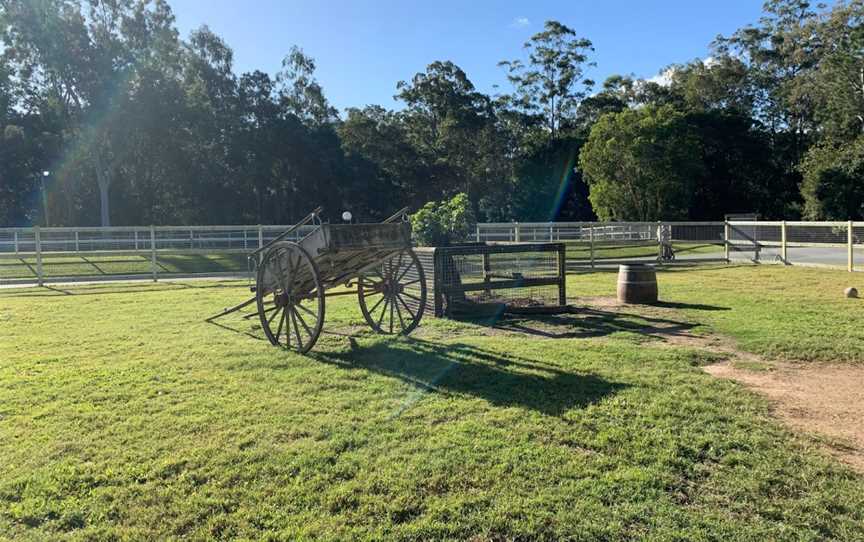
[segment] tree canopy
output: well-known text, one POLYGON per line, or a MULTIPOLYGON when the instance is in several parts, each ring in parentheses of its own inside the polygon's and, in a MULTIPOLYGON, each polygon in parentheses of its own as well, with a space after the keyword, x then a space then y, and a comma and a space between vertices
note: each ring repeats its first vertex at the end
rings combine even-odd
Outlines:
POLYGON ((299 47, 288 44, 279 72, 236 72, 230 45, 205 26, 181 37, 168 0, 0 0, 0 226, 129 224, 290 223, 320 204, 334 220, 346 209, 365 219, 381 219, 406 204, 416 211, 430 202, 449 202, 458 195, 461 212, 477 220, 591 220, 719 219, 727 212, 755 212, 766 218, 862 219, 864 101, 864 0, 846 0, 825 7, 802 0, 768 0, 761 19, 711 43, 705 58, 667 67, 655 81, 616 74, 597 86, 591 78, 595 46, 575 28, 551 19, 526 42, 522 58, 502 60, 504 87, 496 96, 477 90, 469 74, 449 59, 440 59, 393 84, 397 107, 373 105, 336 111, 316 77, 316 62, 299 47), (47 216, 39 192, 46 185, 47 216))

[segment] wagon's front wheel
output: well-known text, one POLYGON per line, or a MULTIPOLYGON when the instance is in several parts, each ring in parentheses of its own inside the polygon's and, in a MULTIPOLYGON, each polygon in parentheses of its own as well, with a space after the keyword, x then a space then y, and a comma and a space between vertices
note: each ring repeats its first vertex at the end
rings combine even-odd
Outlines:
POLYGON ((264 333, 272 344, 303 353, 308 352, 314 345, 322 330, 325 312, 324 293, 317 266, 304 249, 295 243, 286 242, 276 245, 265 254, 257 272, 256 297, 259 316, 264 333))
POLYGON ((413 250, 406 249, 385 260, 382 264, 361 276, 358 282, 358 294, 360 307, 366 321, 376 332, 388 334, 399 334, 406 335, 415 329, 420 322, 425 309, 427 296, 425 276, 419 260, 413 250))

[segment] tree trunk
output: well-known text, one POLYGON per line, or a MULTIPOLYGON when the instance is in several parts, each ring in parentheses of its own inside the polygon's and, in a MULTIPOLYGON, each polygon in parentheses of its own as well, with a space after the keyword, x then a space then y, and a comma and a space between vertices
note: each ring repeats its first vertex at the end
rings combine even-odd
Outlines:
POLYGON ((100 210, 101 224, 104 228, 110 226, 109 201, 109 184, 104 184, 100 181, 99 185, 100 197, 100 210))
POLYGON ((110 227, 109 195, 109 191, 111 180, 109 173, 105 168, 103 158, 98 150, 95 155, 97 181, 100 194, 100 207, 101 227, 110 227))

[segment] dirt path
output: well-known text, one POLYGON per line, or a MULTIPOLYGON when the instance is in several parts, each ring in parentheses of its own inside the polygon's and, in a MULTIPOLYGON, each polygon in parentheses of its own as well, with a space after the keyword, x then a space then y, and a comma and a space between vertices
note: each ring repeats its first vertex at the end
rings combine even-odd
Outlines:
POLYGON ((793 428, 821 435, 828 452, 864 474, 864 368, 833 365, 810 366, 775 362, 766 364, 768 368, 756 371, 736 366, 735 360, 704 367, 706 371, 716 377, 735 380, 765 396, 770 400, 778 417, 793 428))

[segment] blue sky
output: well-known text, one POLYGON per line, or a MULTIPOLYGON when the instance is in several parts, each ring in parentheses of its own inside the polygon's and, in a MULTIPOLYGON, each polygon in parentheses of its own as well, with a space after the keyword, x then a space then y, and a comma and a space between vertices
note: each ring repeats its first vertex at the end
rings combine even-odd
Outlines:
POLYGON ((178 26, 183 36, 204 23, 225 39, 235 52, 235 72, 259 69, 272 74, 279 69, 281 59, 294 43, 317 60, 317 76, 331 102, 340 109, 374 103, 397 108, 392 98, 397 81, 407 79, 434 60, 451 60, 464 69, 479 90, 493 94, 493 85, 507 86, 503 70, 495 65, 501 60, 521 57, 523 43, 549 19, 558 19, 595 43, 597 67, 589 74, 599 83, 610 74, 618 73, 650 78, 667 65, 707 56, 709 43, 719 34, 727 35, 745 24, 756 22, 761 12, 762 0, 545 0, 520 1, 464 0, 460 1, 332 0, 169 0, 176 14, 178 26))

